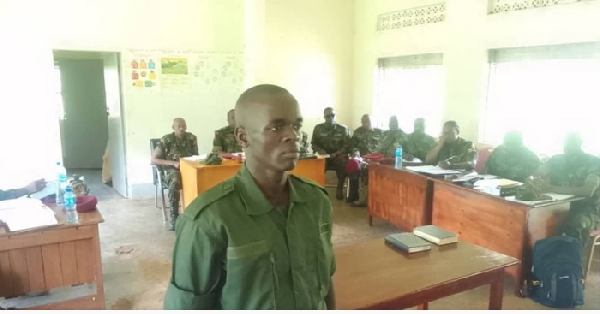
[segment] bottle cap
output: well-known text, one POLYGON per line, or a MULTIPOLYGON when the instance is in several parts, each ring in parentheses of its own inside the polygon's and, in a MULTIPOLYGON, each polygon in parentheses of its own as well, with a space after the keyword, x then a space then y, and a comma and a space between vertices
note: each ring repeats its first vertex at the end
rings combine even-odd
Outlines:
POLYGON ((64 191, 68 192, 72 192, 72 191, 71 187, 66 187, 66 190, 64 191))

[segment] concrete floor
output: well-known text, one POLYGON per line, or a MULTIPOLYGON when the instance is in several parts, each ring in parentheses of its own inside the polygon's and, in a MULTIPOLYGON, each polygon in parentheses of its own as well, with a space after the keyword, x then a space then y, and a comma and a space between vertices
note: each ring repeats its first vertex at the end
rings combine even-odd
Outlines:
MULTIPOLYGON (((154 206, 154 199, 136 200, 124 199, 108 186, 101 183, 100 172, 82 172, 91 190, 91 194, 99 198, 99 207, 106 221, 100 226, 105 293, 107 309, 161 309, 164 295, 171 271, 170 264, 174 236, 173 232, 165 231, 161 211, 154 206), (128 253, 117 254, 119 248, 124 252, 132 250, 128 253)), ((352 208, 332 198, 334 206, 334 219, 333 238, 334 246, 342 246, 382 236, 397 231, 394 227, 382 221, 376 221, 373 227, 369 227, 366 222, 366 209, 352 208)), ((489 287, 485 286, 430 303, 429 309, 487 309, 489 287)), ((580 309, 600 309, 600 253, 595 255, 590 276, 587 281, 585 304, 580 309)), ((503 309, 548 309, 528 299, 517 297, 512 293, 512 280, 506 279, 503 309)))

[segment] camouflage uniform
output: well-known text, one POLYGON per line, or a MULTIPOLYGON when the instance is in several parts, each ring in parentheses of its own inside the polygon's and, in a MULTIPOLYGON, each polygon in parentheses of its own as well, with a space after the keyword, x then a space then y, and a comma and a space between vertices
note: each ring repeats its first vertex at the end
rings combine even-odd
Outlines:
POLYGON ((301 131, 300 150, 301 157, 311 153, 309 144, 308 139, 308 135, 306 132, 302 131, 301 131))
POLYGON ((458 137, 456 141, 452 143, 444 143, 443 147, 440 150, 436 161, 435 159, 434 164, 437 164, 442 161, 448 160, 452 163, 459 163, 472 161, 475 162, 477 158, 477 151, 475 146, 472 141, 468 141, 460 137, 458 137))
POLYGON ((540 165, 540 160, 538 156, 528 148, 523 146, 512 152, 503 145, 496 147, 486 161, 485 168, 485 173, 516 181, 523 182, 529 177, 533 175, 540 165))
POLYGON ((343 199, 343 181, 345 177, 345 164, 347 160, 348 147, 350 143, 350 134, 349 129, 345 126, 340 124, 328 125, 324 123, 315 126, 312 136, 312 148, 315 153, 326 154, 334 154, 343 148, 342 155, 335 158, 330 158, 326 159, 326 170, 335 170, 338 181, 336 191, 336 199, 343 199))
MULTIPOLYGON (((377 153, 379 146, 383 139, 383 131, 376 128, 369 130, 361 126, 355 130, 350 142, 350 150, 358 150, 361 156, 363 156, 368 154, 377 153)), ((351 202, 359 199, 359 184, 361 181, 363 185, 367 186, 367 170, 365 166, 361 166, 360 173, 347 173, 350 179, 348 195, 347 201, 351 202)))
MULTIPOLYGON (((198 155, 198 148, 197 137, 190 133, 186 132, 183 139, 178 139, 173 133, 163 136, 156 147, 161 149, 162 153, 158 158, 161 159, 179 161, 180 158, 194 155, 198 155)), ((179 170, 171 167, 163 167, 163 181, 168 185, 168 196, 170 204, 170 217, 169 226, 172 227, 179 213, 179 208, 181 184, 181 178, 179 170)))
MULTIPOLYGON (((554 186, 571 187, 579 187, 583 186, 586 179, 590 174, 600 176, 600 158, 587 154, 583 154, 575 160, 568 162, 564 155, 556 155, 546 162, 550 184, 554 186)), ((595 229, 599 221, 600 195, 598 187, 592 196, 579 201, 572 202, 569 214, 558 230, 557 235, 563 234, 574 237, 585 247, 589 238, 589 233, 595 229)))
POLYGON ((385 158, 391 158, 395 157, 395 152, 398 145, 405 145, 406 139, 406 134, 400 129, 395 130, 387 130, 383 132, 383 138, 380 144, 378 149, 380 153, 384 155, 385 158))
POLYGON ((226 153, 240 153, 243 151, 237 142, 234 135, 234 127, 227 126, 215 131, 215 137, 213 141, 213 147, 221 147, 221 152, 226 153))
POLYGON ((405 143, 403 146, 403 154, 409 154, 416 158, 420 159, 421 161, 425 162, 426 156, 429 151, 434 148, 437 142, 435 138, 429 135, 422 133, 413 132, 406 137, 405 143))

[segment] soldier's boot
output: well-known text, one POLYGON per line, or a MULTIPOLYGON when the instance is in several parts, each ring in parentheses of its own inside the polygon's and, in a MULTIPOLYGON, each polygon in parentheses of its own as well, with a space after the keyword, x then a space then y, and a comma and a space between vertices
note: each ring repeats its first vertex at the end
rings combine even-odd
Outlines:
POLYGON ((338 181, 336 191, 336 199, 339 200, 343 200, 343 189, 344 181, 342 178, 338 178, 338 181))
POLYGON ((179 215, 179 201, 172 201, 170 205, 169 212, 168 223, 167 230, 170 231, 174 231, 176 221, 179 215))

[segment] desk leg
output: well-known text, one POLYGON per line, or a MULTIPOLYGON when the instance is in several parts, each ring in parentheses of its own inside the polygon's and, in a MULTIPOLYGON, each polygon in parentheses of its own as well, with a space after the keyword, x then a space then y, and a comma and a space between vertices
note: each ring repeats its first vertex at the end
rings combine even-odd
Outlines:
POLYGON ((428 303, 425 303, 421 304, 417 306, 417 310, 428 310, 428 303))
POLYGON ((367 221, 369 226, 372 226, 373 224, 373 216, 370 214, 368 214, 367 221))
POLYGON ((504 271, 496 273, 495 277, 491 283, 489 301, 489 310, 501 310, 503 301, 504 283, 504 271))

